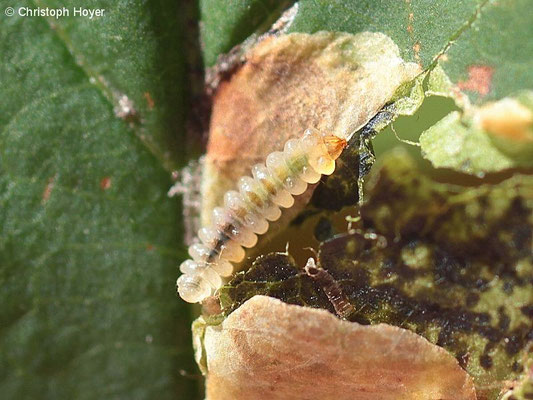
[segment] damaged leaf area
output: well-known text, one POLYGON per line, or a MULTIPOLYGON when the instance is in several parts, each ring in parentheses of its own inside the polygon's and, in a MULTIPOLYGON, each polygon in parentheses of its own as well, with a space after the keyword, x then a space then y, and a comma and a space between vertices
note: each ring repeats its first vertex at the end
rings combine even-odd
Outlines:
POLYGON ((313 0, 300 0, 298 12, 289 30, 293 32, 315 32, 319 30, 342 31, 353 33, 364 31, 377 31, 385 33, 398 45, 403 59, 416 62, 426 71, 438 65, 450 79, 458 97, 466 97, 473 105, 501 99, 533 85, 533 44, 528 38, 533 37, 533 24, 529 0, 511 0, 419 1, 408 1, 400 2, 396 0, 344 2, 333 5, 328 2, 313 0))
POLYGON ((206 326, 204 336, 204 344, 208 374, 206 399, 211 400, 253 400, 257 399, 284 400, 350 400, 355 398, 362 400, 419 400, 436 399, 475 400, 475 392, 471 378, 462 370, 455 359, 442 349, 431 344, 419 336, 411 332, 388 325, 364 326, 339 320, 326 311, 288 305, 270 297, 255 296, 231 315, 220 326, 206 326), (379 384, 376 384, 376 374, 379 374, 379 384))
POLYGON ((531 345, 530 347, 528 357, 524 359, 524 372, 523 376, 521 380, 513 383, 511 388, 503 395, 502 400, 519 400, 533 398, 533 357, 531 357, 531 345))
MULTIPOLYGON (((448 350, 474 379, 478 393, 493 398, 511 382, 521 377, 524 370, 524 352, 529 341, 533 339, 533 256, 532 252, 533 228, 533 177, 520 174, 496 184, 476 187, 462 187, 435 183, 422 175, 402 151, 389 155, 378 170, 372 170, 365 192, 366 202, 361 211, 362 229, 335 236, 321 243, 318 264, 331 275, 353 307, 347 319, 364 325, 386 323, 407 329, 448 350)), ((249 271, 238 274, 221 292, 220 299, 225 313, 229 314, 256 294, 271 295, 288 303, 323 309, 335 314, 335 308, 323 287, 304 272, 303 265, 297 265, 289 255, 276 253, 258 258, 249 271)))
MULTIPOLYGON (((417 64, 404 62, 400 56, 398 47, 385 35, 379 33, 363 32, 356 35, 331 32, 318 32, 314 34, 297 33, 268 38, 262 41, 246 55, 246 62, 230 79, 221 83, 214 97, 206 159, 203 174, 202 224, 207 225, 211 217, 211 210, 221 203, 223 194, 234 186, 237 179, 248 172, 254 164, 265 160, 268 154, 281 149, 288 139, 301 136, 306 129, 313 128, 348 139, 371 119, 394 95, 398 87, 412 80, 421 71, 417 64)), ((301 204, 292 208, 285 219, 293 216, 303 208, 301 204)), ((308 195, 302 203, 307 203, 308 195)))
MULTIPOLYGON (((424 95, 439 94, 454 98, 462 113, 452 113, 422 135, 420 142, 422 153, 434 166, 449 168, 462 172, 477 175, 519 167, 530 167, 533 160, 531 142, 531 109, 525 115, 522 104, 517 107, 511 104, 521 90, 533 88, 533 50, 529 40, 520 40, 533 36, 533 22, 527 0, 510 1, 476 0, 457 2, 405 1, 364 1, 332 5, 314 0, 303 0, 298 3, 298 10, 289 28, 289 32, 343 31, 353 33, 364 31, 383 32, 398 46, 402 59, 415 62, 426 75, 427 90, 421 94, 422 100, 424 95), (496 121, 482 120, 490 114, 497 107, 496 121)), ((362 167, 368 167, 373 160, 362 160, 362 167)))
POLYGON ((420 143, 423 155, 437 168, 450 168, 465 173, 482 175, 488 172, 495 172, 518 167, 533 167, 533 92, 525 92, 516 98, 506 98, 496 102, 489 102, 480 107, 473 107, 464 112, 453 112, 421 134, 420 143))
MULTIPOLYGON (((533 164, 532 60, 529 40, 517 47, 518 39, 531 37, 533 24, 527 0, 415 1, 386 1, 330 2, 301 0, 294 7, 283 32, 264 36, 227 72, 214 95, 208 149, 203 172, 202 223, 208 224, 212 208, 220 204, 223 193, 266 156, 310 126, 349 139, 349 145, 337 162, 336 172, 311 188, 269 233, 268 240, 291 220, 293 225, 272 240, 278 245, 259 244, 247 254, 256 258, 249 270, 238 274, 219 292, 222 314, 201 317, 195 324, 197 359, 207 377, 207 399, 300 398, 304 391, 312 399, 342 398, 527 399, 531 394, 531 358, 527 348, 533 337, 533 177, 526 175, 533 164), (404 135, 437 170, 442 178, 447 168, 462 182, 476 182, 474 187, 439 184, 423 176, 403 152, 379 160, 381 168, 370 171, 375 159, 371 141, 400 115, 413 116, 428 95, 446 96, 456 102, 413 136, 404 135), (402 340, 412 334, 430 347, 411 348, 412 356, 431 357, 436 350, 451 357, 450 369, 434 376, 454 376, 456 365, 469 374, 445 388, 431 386, 424 377, 416 374, 420 364, 403 363, 402 340), (305 245, 319 244, 314 276, 302 260, 305 245), (393 325, 398 345, 391 351, 379 346, 380 335, 393 325), (346 337, 361 328, 369 328, 366 346, 360 349, 346 337), (350 221, 359 229, 346 229, 345 214, 360 215, 350 221), (287 237, 293 251, 275 252, 287 237), (376 382, 376 376, 391 378, 382 388, 376 382), (301 239, 312 224, 313 240, 301 239), (399 375, 408 370, 414 380, 409 382, 399 375), (330 324, 340 331, 324 334, 330 324)), ((427 365, 423 368, 431 375, 439 368, 427 365)), ((240 47, 245 48, 258 37, 254 35, 240 47)))

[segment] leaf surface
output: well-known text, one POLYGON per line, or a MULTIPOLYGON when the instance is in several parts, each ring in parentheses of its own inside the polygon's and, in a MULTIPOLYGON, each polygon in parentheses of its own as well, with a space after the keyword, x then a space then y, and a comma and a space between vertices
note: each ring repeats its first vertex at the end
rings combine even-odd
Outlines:
POLYGON ((68 2, 40 1, 36 4, 22 1, 16 7, 78 7, 105 8, 106 17, 91 20, 72 16, 57 20, 40 17, 1 17, 0 34, 0 285, 0 391, 5 399, 195 398, 199 395, 194 381, 180 376, 180 368, 192 372, 188 309, 175 298, 175 266, 180 256, 180 208, 165 196, 171 183, 166 169, 179 164, 182 157, 177 142, 182 121, 183 70, 177 5, 164 2, 145 4, 134 2, 68 2), (125 110, 124 95, 130 100, 134 111, 125 110))

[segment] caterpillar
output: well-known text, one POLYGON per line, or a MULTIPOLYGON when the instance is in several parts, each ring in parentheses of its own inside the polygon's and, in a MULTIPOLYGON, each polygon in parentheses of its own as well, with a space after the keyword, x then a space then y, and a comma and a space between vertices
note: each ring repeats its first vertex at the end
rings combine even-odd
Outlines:
POLYGON ((259 235, 266 233, 270 221, 275 221, 281 217, 280 207, 289 209, 294 203, 294 196, 301 194, 306 190, 308 185, 318 182, 322 175, 331 175, 335 168, 335 161, 340 155, 347 144, 345 140, 336 136, 323 134, 315 130, 307 129, 301 138, 287 140, 282 151, 276 151, 269 154, 266 159, 266 164, 257 164, 252 167, 252 176, 242 176, 238 182, 238 191, 230 190, 224 194, 224 207, 216 207, 213 211, 212 225, 198 230, 198 241, 190 246, 188 252, 191 258, 183 262, 180 266, 181 275, 177 281, 177 291, 182 299, 191 303, 200 302, 212 295, 223 283, 223 278, 231 275, 233 271, 233 264, 242 261, 246 255, 243 247, 248 248, 255 246, 259 235))
POLYGON ((321 286, 326 295, 333 306, 338 316, 345 320, 349 318, 349 316, 355 312, 354 306, 349 301, 342 289, 340 285, 328 271, 317 265, 313 258, 309 258, 304 268, 306 274, 314 280, 317 284, 321 286))

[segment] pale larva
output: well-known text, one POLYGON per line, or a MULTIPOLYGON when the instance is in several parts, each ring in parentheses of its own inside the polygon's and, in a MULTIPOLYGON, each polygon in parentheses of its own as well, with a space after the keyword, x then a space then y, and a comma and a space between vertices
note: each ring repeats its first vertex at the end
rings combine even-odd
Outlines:
POLYGON ((243 247, 250 248, 257 243, 257 235, 264 234, 268 229, 269 221, 275 221, 282 215, 279 207, 288 208, 294 204, 293 196, 301 194, 306 190, 308 183, 317 183, 322 175, 329 175, 335 170, 335 161, 346 146, 346 140, 333 135, 324 135, 317 131, 308 129, 300 139, 290 139, 285 144, 283 152, 274 152, 268 155, 265 164, 256 164, 252 169, 253 177, 245 176, 238 181, 238 191, 228 191, 224 197, 224 207, 214 208, 212 225, 199 230, 198 235, 200 242, 189 246, 189 254, 192 259, 185 260, 180 266, 180 270, 183 274, 177 279, 177 290, 182 299, 192 303, 199 302, 212 295, 223 283, 222 277, 230 276, 233 271, 232 262, 240 262, 246 257, 243 247))

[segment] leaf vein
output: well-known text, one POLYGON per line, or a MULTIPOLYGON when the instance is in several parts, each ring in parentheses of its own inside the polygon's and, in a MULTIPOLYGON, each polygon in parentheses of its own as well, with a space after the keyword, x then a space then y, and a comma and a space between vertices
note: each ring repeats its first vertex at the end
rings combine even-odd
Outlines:
MULTIPOLYGON (((78 51, 64 29, 60 25, 52 23, 53 17, 48 17, 43 16, 42 18, 46 21, 49 27, 52 32, 66 48, 74 62, 87 77, 90 83, 95 86, 113 109, 120 109, 120 100, 125 94, 115 88, 101 75, 100 75, 86 62, 82 52, 78 51)), ((162 166, 169 172, 174 170, 172 163, 165 154, 165 152, 161 149, 152 141, 150 136, 145 134, 145 129, 142 125, 142 121, 137 121, 126 125, 143 145, 147 148, 149 152, 157 158, 162 166)), ((46 8, 48 5, 41 0, 32 0, 36 7, 46 8)), ((124 119, 120 118, 114 113, 115 117, 120 119, 125 123, 124 119)))

